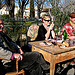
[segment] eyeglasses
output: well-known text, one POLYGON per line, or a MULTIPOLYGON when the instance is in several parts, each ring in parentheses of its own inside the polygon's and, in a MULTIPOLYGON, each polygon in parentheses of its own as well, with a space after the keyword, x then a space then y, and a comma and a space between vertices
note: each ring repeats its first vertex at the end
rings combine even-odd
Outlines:
POLYGON ((3 25, 3 23, 0 23, 0 25, 3 25))
POLYGON ((46 20, 44 21, 50 22, 52 20, 46 20))

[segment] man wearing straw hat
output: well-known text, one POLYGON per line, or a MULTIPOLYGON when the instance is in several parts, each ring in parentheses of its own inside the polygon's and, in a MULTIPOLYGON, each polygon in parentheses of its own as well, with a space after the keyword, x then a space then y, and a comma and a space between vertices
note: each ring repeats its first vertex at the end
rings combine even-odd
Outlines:
POLYGON ((64 25, 64 26, 61 32, 61 37, 64 30, 64 28, 66 28, 67 36, 67 38, 71 39, 75 39, 75 35, 74 37, 75 33, 75 12, 73 12, 69 15, 70 21, 70 22, 64 25))

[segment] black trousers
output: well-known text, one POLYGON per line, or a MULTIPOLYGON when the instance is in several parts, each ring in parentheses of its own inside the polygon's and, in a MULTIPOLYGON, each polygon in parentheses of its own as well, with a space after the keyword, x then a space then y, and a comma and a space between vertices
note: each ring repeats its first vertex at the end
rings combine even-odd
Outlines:
MULTIPOLYGON (((22 69, 29 70, 30 74, 33 75, 42 75, 42 71, 44 70, 48 70, 50 67, 50 65, 46 63, 46 62, 43 56, 41 56, 43 55, 39 53, 34 51, 35 52, 27 52, 23 54, 23 60, 21 61, 19 61, 19 69, 22 69)), ((12 61, 4 65, 8 65, 7 71, 11 71, 12 70, 13 72, 16 68, 15 67, 15 61, 12 61), (12 69, 10 69, 10 68, 11 68, 12 69)))
POLYGON ((5 70, 6 72, 4 65, 3 67, 3 63, 1 61, 0 64, 0 75, 5 75, 5 70))

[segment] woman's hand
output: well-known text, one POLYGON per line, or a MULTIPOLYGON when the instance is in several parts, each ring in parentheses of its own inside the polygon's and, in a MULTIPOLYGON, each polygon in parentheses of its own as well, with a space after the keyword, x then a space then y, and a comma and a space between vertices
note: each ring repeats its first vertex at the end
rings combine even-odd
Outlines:
POLYGON ((52 32, 52 36, 54 39, 55 35, 55 34, 53 30, 54 24, 52 23, 49 28, 46 34, 45 35, 46 39, 45 37, 45 40, 49 40, 48 39, 50 35, 50 31, 52 32), (53 31, 51 31, 51 30, 52 30, 53 31))
POLYGON ((49 28, 49 31, 53 29, 54 25, 53 23, 52 23, 49 28))

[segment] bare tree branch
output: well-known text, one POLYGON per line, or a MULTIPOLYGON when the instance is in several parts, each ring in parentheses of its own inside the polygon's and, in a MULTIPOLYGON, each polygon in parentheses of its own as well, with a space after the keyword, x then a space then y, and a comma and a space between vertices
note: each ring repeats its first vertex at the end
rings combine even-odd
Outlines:
POLYGON ((5 0, 0 0, 0 9, 2 9, 2 8, 5 4, 5 0))

